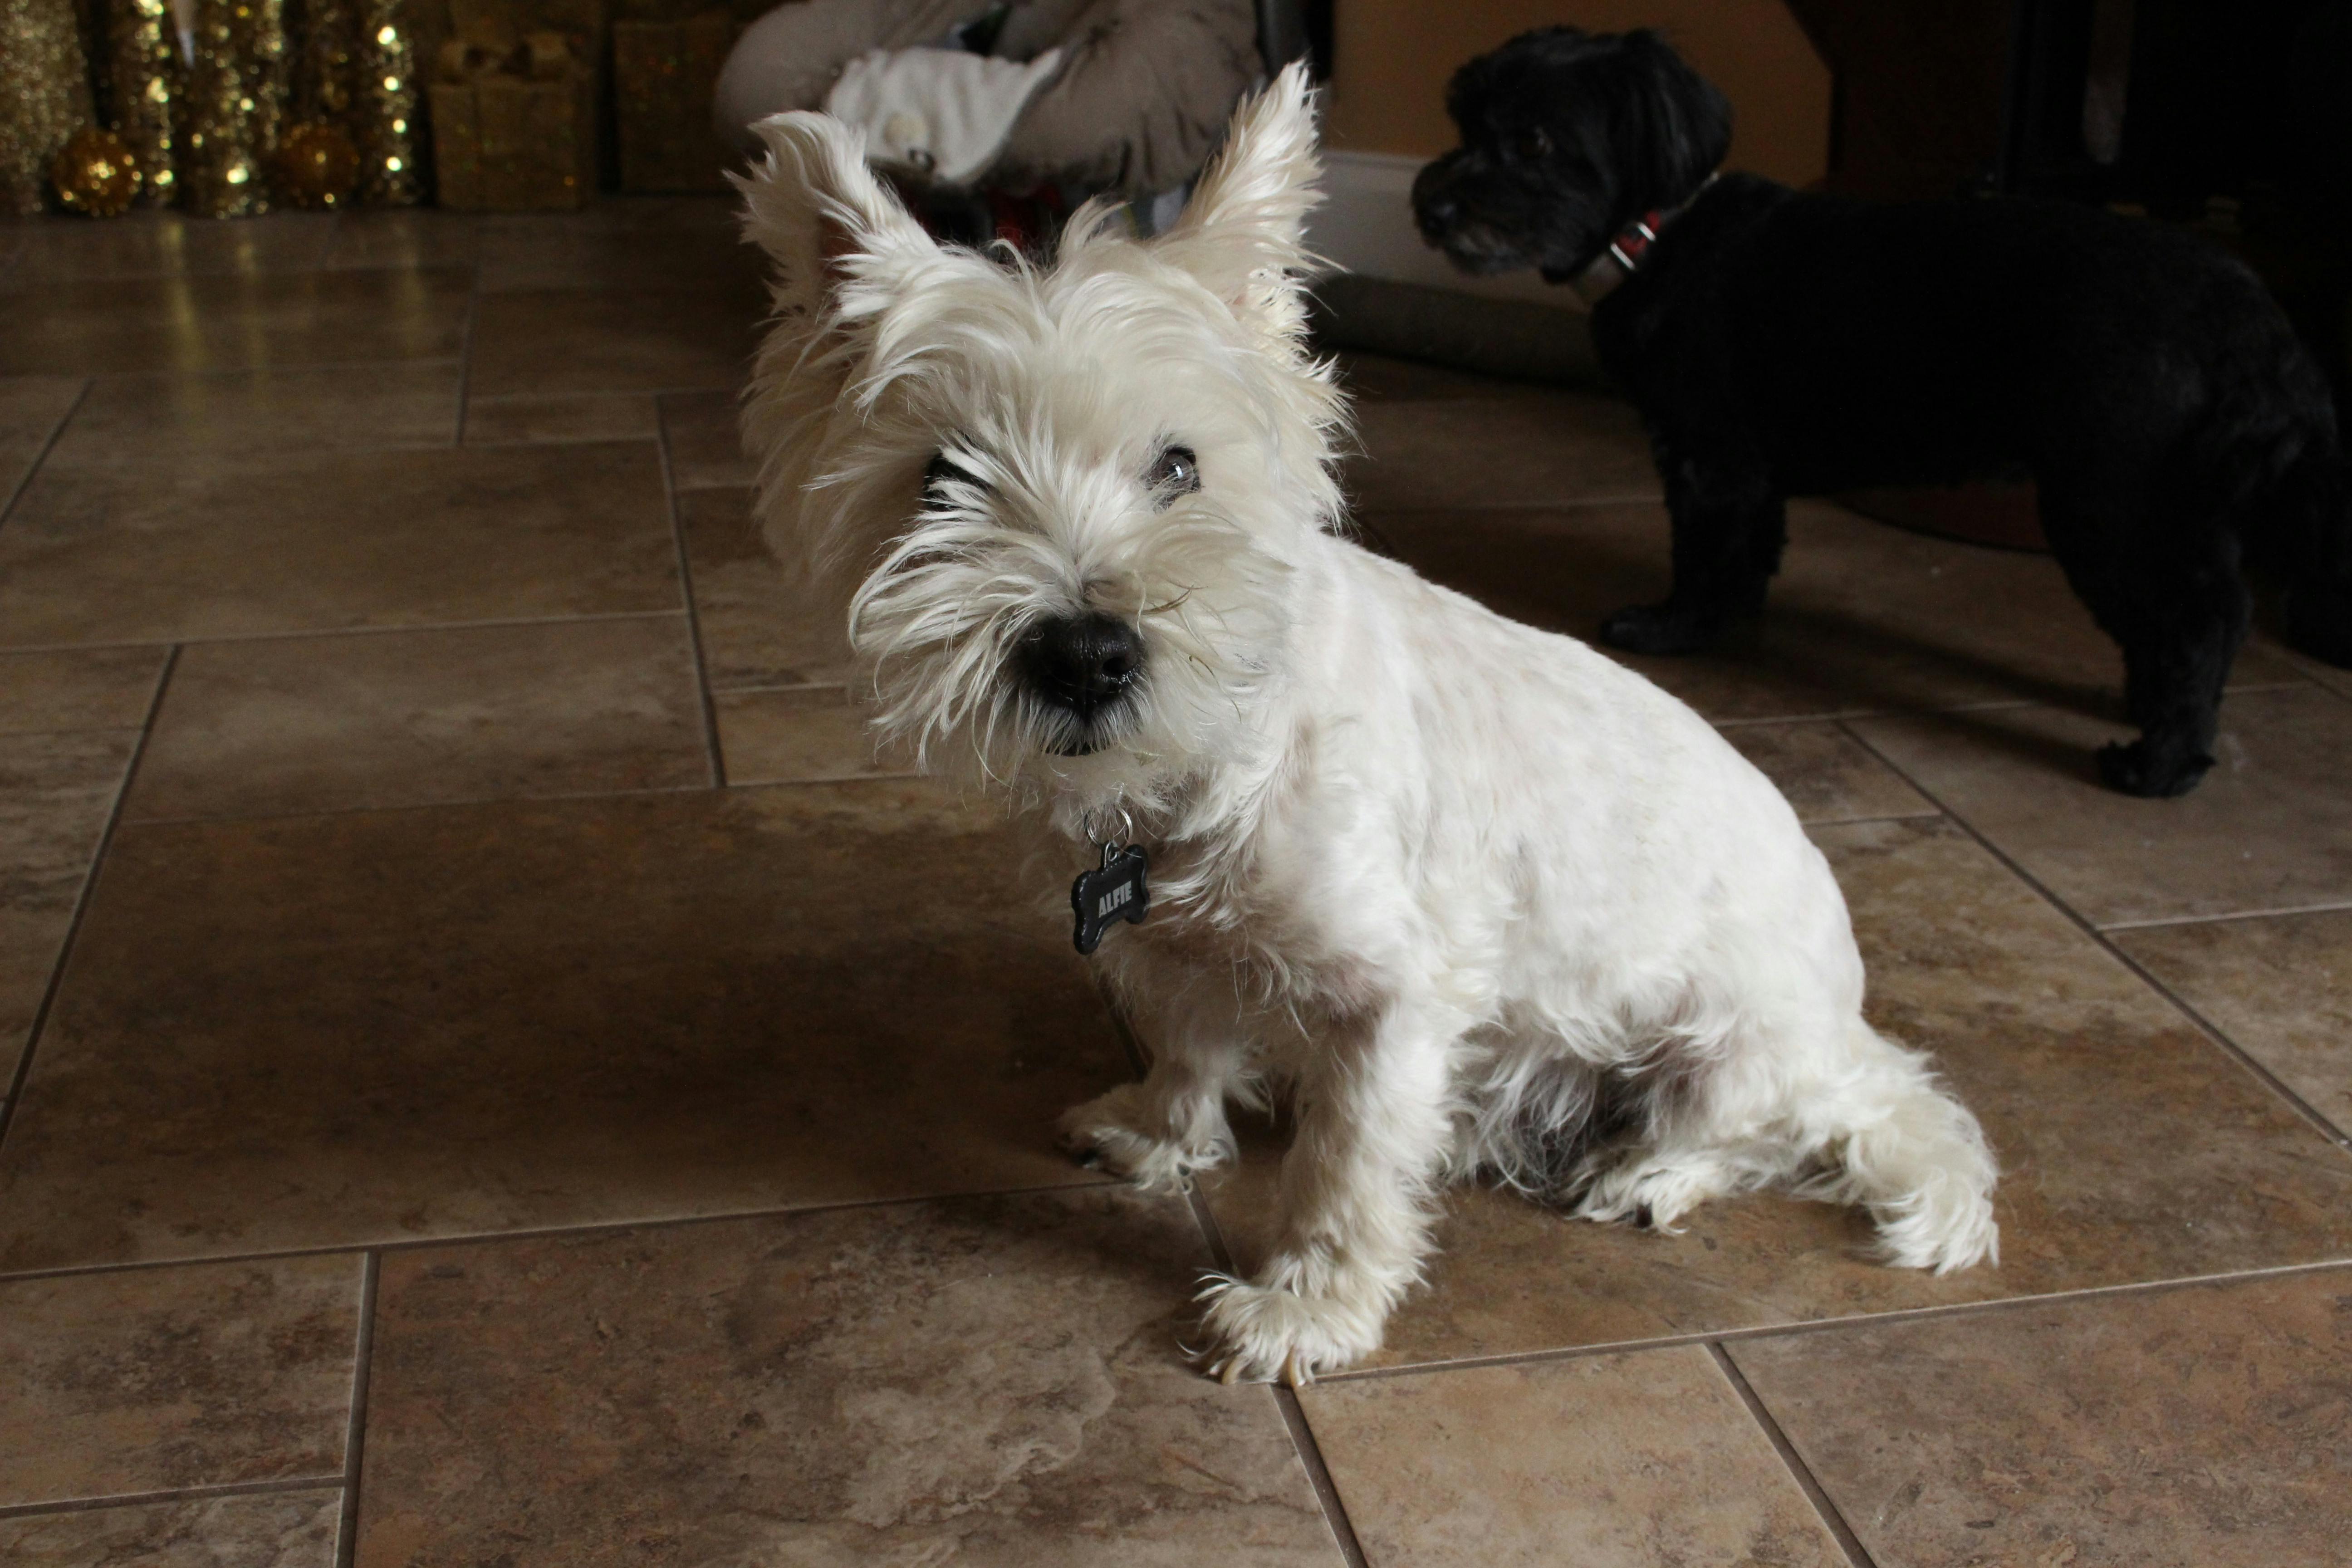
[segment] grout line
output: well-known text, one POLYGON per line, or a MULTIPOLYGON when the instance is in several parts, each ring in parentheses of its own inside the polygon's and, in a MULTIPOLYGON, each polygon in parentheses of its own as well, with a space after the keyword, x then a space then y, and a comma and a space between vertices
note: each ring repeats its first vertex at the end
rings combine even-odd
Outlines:
POLYGON ((673 542, 676 566, 689 637, 696 687, 703 724, 710 783, 714 787, 726 788, 728 780, 694 588, 693 572, 685 535, 667 415, 656 399, 655 404, 656 447, 673 542))
POLYGON ((498 617, 471 620, 301 628, 205 636, 201 635, 92 642, 44 643, 0 646, 0 655, 70 652, 95 652, 165 647, 213 646, 344 637, 378 636, 599 623, 677 616, 678 609, 668 608, 535 616, 498 617))
POLYGON ((2200 1288, 2248 1284, 2270 1279, 2352 1270, 2352 1258, 2330 1259, 2144 1281, 2130 1281, 1926 1307, 1858 1312, 1828 1318, 1474 1356, 1325 1373, 1318 1382, 1338 1384, 1441 1374, 1465 1369, 1541 1363, 1616 1354, 1846 1331, 1979 1315, 2200 1288))
POLYGON ((2338 1128, 2276 1075, 2251 1055, 2108 937, 2104 931, 2073 908, 1916 777, 1908 773, 1850 724, 1840 726, 1916 789, 1979 845, 2112 958, 2163 998, 2242 1068, 2273 1091, 2326 1140, 2339 1149, 2352 1149, 2352 1137, 2338 1128))
POLYGON ((988 1188, 782 1205, 689 1215, 651 1215, 505 1230, 458 1232, 440 1236, 352 1240, 233 1253, 200 1254, 0 1272, 0 1285, 88 1276, 134 1273, 180 1268, 258 1264, 365 1252, 385 1255, 452 1247, 490 1246, 510 1242, 585 1238, 650 1229, 667 1229, 977 1199, 1044 1195, 1119 1186, 1113 1179, 1081 1175, 1076 1180, 1005 1188, 988 1188))
MULTIPOLYGON (((1368 1561, 1296 1391, 1276 1383, 1269 1390, 1341 1557, 1350 1568, 1369 1568, 1368 1561)), ((1188 1179, 1181 1189, 1217 1272, 1231 1277, 1235 1272, 1233 1256, 1197 1183, 1188 1179)), ((1094 978, 1131 1068, 1139 1075, 1147 1071, 1148 1055, 1126 1015, 1097 973, 1094 978)))
POLYGON ((1720 1373, 1735 1390, 1854 1568, 1875 1568, 1875 1563, 1775 1417, 1720 1343, 1709 1342, 1706 1348, 1720 1373))
POLYGON ((68 1514, 138 1506, 149 1506, 233 1497, 334 1489, 340 1484, 335 1477, 326 1476, 192 1487, 117 1494, 47 1502, 0 1506, 0 1520, 68 1514))
POLYGON ((5 521, 47 461, 70 422, 87 399, 93 384, 92 378, 84 377, 77 393, 65 412, 57 419, 37 455, 27 466, 22 478, 0 505, 0 521, 5 521))
POLYGON ((0 1100, 0 1147, 5 1147, 6 1136, 24 1098, 37 1049, 57 1000, 96 885, 147 752, 157 714, 164 700, 180 651, 174 645, 165 656, 135 742, 74 901, 73 908, 26 1034, 24 1044, 4 1100, 0 1100))
POLYGON ((371 1250, 363 1255, 354 1360, 342 1478, 342 1492, 335 1559, 338 1568, 352 1568, 356 1550, 368 1397, 371 1386, 373 1343, 380 1274, 380 1253, 371 1250))
POLYGON ((456 426, 448 446, 454 450, 464 447, 468 414, 474 339, 483 292, 481 281, 482 271, 478 247, 476 260, 471 268, 465 323, 458 353, 458 380, 456 426))
POLYGON ((2130 931, 2164 929, 2189 925, 2213 924, 2352 910, 2352 900, 2339 900, 2295 906, 2233 911, 2200 916, 2191 915, 2106 922, 2098 928, 2105 932, 2130 931))
MULTIPOLYGON (((711 786, 707 783, 541 794, 493 795, 373 805, 324 806, 294 810, 124 818, 127 826, 152 827, 306 820, 497 805, 521 805, 593 800, 623 800, 709 793, 711 786)), ((854 782, 846 778, 808 782, 854 782)))

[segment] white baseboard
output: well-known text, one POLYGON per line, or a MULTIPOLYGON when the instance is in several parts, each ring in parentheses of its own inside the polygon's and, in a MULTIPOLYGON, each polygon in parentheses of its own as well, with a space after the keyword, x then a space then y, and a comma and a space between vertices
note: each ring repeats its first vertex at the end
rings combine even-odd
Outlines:
POLYGON ((1533 270, 1494 277, 1474 277, 1457 271, 1441 253, 1424 244, 1414 225, 1409 197, 1413 179, 1426 161, 1401 154, 1328 150, 1324 155, 1326 196, 1308 219, 1307 240, 1310 249, 1351 274, 1495 298, 1526 300, 1581 311, 1582 302, 1571 288, 1546 284, 1533 270))

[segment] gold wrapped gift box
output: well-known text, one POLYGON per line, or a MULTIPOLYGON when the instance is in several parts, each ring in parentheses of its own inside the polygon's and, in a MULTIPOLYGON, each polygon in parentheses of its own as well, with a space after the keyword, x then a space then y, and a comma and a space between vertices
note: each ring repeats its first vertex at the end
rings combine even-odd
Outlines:
POLYGON ((585 204, 597 183, 593 78, 576 55, 574 42, 561 33, 541 32, 526 36, 509 54, 498 55, 457 39, 444 45, 431 95, 439 200, 446 208, 478 211, 562 210, 585 204))

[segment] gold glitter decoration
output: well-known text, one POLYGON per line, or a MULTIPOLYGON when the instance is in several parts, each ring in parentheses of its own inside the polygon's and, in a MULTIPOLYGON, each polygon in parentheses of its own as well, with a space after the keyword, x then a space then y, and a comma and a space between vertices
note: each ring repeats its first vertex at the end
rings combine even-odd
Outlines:
POLYGON ((61 202, 67 209, 90 216, 111 217, 127 211, 141 190, 142 177, 137 159, 122 139, 112 132, 89 126, 73 134, 53 162, 51 175, 61 202))
POLYGON ((136 159, 142 176, 142 205, 163 205, 176 195, 174 116, 181 92, 182 67, 176 28, 167 0, 105 0, 110 118, 113 127, 136 159))
POLYGON ((72 0, 0 0, 0 214, 28 216, 41 209, 53 160, 71 135, 94 119, 89 79, 72 0))
POLYGON ((352 10, 358 20, 353 121, 360 154, 362 196, 370 204, 408 205, 421 202, 425 192, 419 163, 424 95, 415 35, 400 0, 358 0, 352 10))
POLYGON ((184 204, 200 215, 219 217, 254 216, 269 210, 268 173, 277 142, 286 94, 288 65, 284 0, 197 0, 194 60, 188 74, 186 129, 180 170, 184 204))
POLYGON ((279 189, 298 205, 311 208, 335 208, 347 203, 357 186, 360 155, 350 136, 341 127, 321 121, 306 121, 290 128, 279 144, 277 171, 279 189))

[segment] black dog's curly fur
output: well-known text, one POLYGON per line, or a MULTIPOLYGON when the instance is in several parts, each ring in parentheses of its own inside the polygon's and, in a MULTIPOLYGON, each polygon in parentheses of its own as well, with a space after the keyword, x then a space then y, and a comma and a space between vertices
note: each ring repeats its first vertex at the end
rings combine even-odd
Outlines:
POLYGON ((2352 503, 2326 383, 2257 279, 2231 258, 2190 236, 2094 209, 2014 199, 1871 205, 1734 174, 1704 184, 1729 144, 1729 106, 1654 33, 1595 36, 1563 27, 1528 33, 1461 69, 1448 97, 1464 144, 1423 170, 1412 195, 1423 235, 1472 271, 1536 266, 1554 282, 1579 276, 1637 218, 1686 203, 1634 272, 1594 307, 1591 326, 1602 363, 1644 414, 1672 512, 1674 581, 1666 601, 1612 616, 1603 640, 1643 653, 1691 650, 1759 607, 1785 543, 1783 498, 1869 486, 1953 482, 2025 470, 2037 481, 2043 530, 2073 587, 2124 653, 2127 714, 2142 736, 2100 752, 2102 775, 2116 788, 2144 796, 2184 794, 2210 765, 2221 687, 2252 616, 2241 561, 2273 565, 2286 577, 2288 642, 2330 663, 2352 666, 2352 503))

